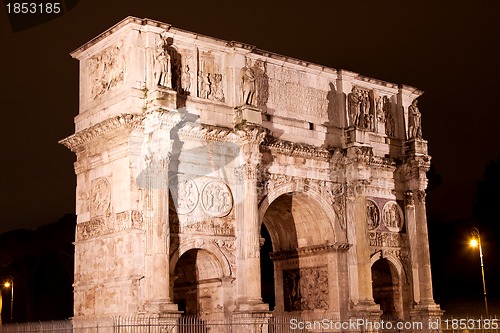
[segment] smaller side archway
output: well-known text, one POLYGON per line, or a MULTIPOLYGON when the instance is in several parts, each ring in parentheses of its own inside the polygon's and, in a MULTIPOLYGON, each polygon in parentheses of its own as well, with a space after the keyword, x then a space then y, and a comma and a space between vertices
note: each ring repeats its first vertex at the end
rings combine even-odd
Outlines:
POLYGON ((371 270, 372 276, 372 284, 373 296, 375 303, 379 304, 380 308, 382 311, 382 318, 386 320, 400 320, 406 318, 408 310, 403 300, 408 288, 405 288, 406 281, 403 267, 398 260, 389 256, 387 257, 382 257, 381 252, 373 256, 371 260, 372 264, 371 270))
POLYGON ((223 279, 223 271, 222 266, 216 256, 208 250, 194 248, 187 251, 180 256, 175 265, 173 277, 173 294, 174 302, 179 305, 179 310, 184 312, 185 315, 208 315, 223 312, 224 308, 223 279))

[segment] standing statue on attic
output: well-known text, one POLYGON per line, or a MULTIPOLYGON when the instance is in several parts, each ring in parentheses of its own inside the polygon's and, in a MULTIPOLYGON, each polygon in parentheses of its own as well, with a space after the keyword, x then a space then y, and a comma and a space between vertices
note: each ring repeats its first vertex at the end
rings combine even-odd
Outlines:
POLYGON ((247 63, 241 70, 241 75, 242 79, 241 83, 243 98, 243 105, 254 105, 254 98, 256 90, 256 77, 254 71, 250 67, 249 60, 247 63))
POLYGON ((409 107, 409 124, 408 135, 410 139, 416 138, 420 139, 422 138, 421 119, 421 114, 417 106, 418 101, 415 98, 412 103, 409 107))
POLYGON ((171 59, 168 53, 166 41, 162 37, 157 46, 157 52, 155 64, 155 70, 154 75, 156 83, 159 86, 168 88, 172 88, 172 80, 171 59))

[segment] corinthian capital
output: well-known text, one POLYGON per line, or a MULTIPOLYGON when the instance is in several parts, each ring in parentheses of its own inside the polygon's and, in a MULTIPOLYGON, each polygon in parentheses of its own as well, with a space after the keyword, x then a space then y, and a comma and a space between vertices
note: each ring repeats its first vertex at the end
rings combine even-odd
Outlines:
POLYGON ((410 190, 406 191, 405 195, 405 199, 406 205, 410 205, 421 204, 419 205, 425 204, 426 194, 425 190, 418 189, 420 190, 410 190))

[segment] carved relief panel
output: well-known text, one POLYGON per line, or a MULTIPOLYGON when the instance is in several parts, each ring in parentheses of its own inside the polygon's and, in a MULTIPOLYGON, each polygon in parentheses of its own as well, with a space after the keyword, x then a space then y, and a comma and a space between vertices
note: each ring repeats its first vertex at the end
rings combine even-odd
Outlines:
POLYGON ((384 224, 390 231, 394 232, 398 232, 402 230, 404 220, 402 211, 398 204, 394 201, 389 201, 384 205, 383 212, 383 220, 384 224))
POLYGON ((205 212, 210 215, 215 217, 219 217, 226 216, 231 210, 233 205, 231 193, 227 185, 221 181, 210 181, 204 185, 201 195, 201 200, 202 206, 205 212))
POLYGON ((111 46, 90 58, 87 63, 88 68, 90 100, 93 100, 109 91, 111 89, 119 85, 124 81, 125 71, 125 55, 123 49, 123 43, 118 43, 120 44, 111 46))
POLYGON ((91 188, 90 205, 90 213, 91 217, 95 217, 100 216, 109 215, 109 211, 111 203, 111 187, 109 181, 105 178, 98 178, 92 182, 91 188))
POLYGON ((368 229, 371 230, 375 229, 379 226, 380 222, 380 215, 379 210, 375 202, 371 201, 372 200, 367 200, 367 205, 366 209, 367 219, 368 229))
POLYGON ((328 301, 328 273, 326 265, 319 267, 310 267, 298 269, 283 270, 284 307, 286 311, 296 311, 321 309, 326 310, 329 308, 328 301))
POLYGON ((366 129, 373 131, 375 130, 375 119, 374 115, 372 111, 373 99, 373 92, 356 86, 353 86, 351 93, 348 94, 347 99, 347 106, 349 118, 349 126, 354 126, 366 129))
POLYGON ((406 234, 399 233, 385 232, 381 232, 369 231, 369 242, 370 246, 375 247, 402 247, 407 245, 407 239, 406 234))
POLYGON ((172 233, 200 233, 214 235, 234 235, 233 216, 230 215, 234 205, 231 191, 227 184, 221 180, 208 177, 199 177, 194 180, 183 174, 178 174, 170 176, 169 183, 170 191, 171 195, 169 204, 170 208, 170 212, 169 216, 172 233))
POLYGON ((197 187, 194 181, 189 177, 185 175, 181 174, 177 174, 170 177, 169 182, 169 187, 172 197, 173 204, 175 207, 177 215, 182 215, 187 214, 193 211, 196 207, 198 203, 199 197, 199 192, 197 187))
POLYGON ((201 98, 222 102, 225 102, 225 78, 221 70, 222 67, 220 63, 222 60, 211 52, 209 51, 198 51, 198 60, 197 87, 197 96, 201 98))

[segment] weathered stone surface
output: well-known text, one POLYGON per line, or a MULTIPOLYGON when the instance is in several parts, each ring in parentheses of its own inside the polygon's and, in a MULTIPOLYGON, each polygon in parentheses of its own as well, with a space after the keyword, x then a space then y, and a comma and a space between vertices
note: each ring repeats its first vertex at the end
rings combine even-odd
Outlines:
POLYGON ((75 134, 60 142, 76 153, 78 223, 75 248, 75 318, 103 315, 129 315, 183 311, 206 316, 218 313, 234 314, 238 318, 267 318, 264 299, 273 298, 276 314, 284 311, 331 314, 340 318, 394 316, 409 318, 437 317, 440 308, 433 303, 425 212, 425 173, 429 166, 426 141, 422 140, 421 116, 415 101, 422 92, 410 87, 397 85, 264 52, 247 45, 205 37, 177 29, 163 23, 129 17, 71 54, 81 63, 80 109, 75 121, 75 134), (261 284, 261 258, 272 262, 274 293, 261 284), (389 295, 380 285, 389 283, 389 295))

